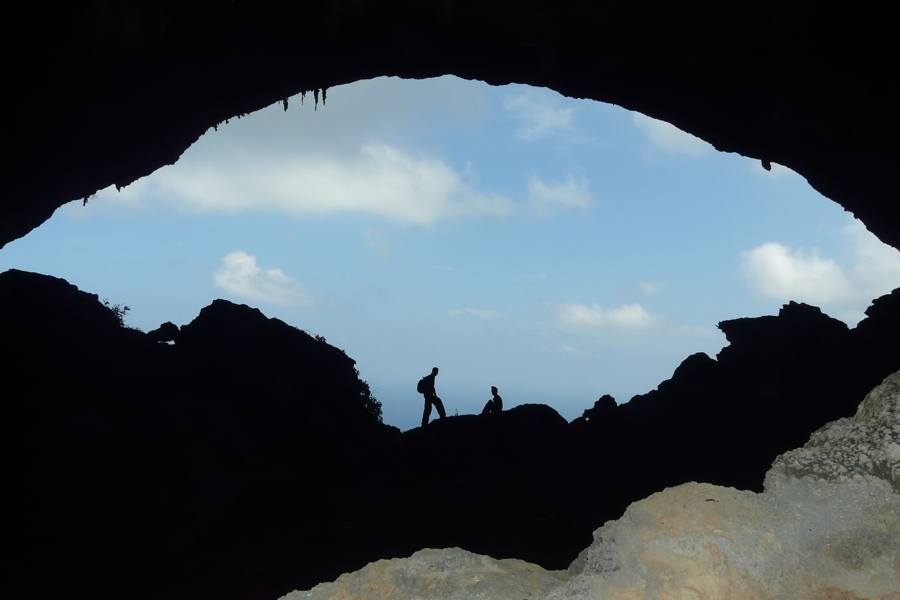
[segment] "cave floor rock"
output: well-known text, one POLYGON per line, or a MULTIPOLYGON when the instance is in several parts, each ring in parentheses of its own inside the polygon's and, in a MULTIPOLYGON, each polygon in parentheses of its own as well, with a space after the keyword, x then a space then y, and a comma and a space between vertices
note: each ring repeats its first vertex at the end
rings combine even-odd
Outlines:
POLYGON ((572 564, 567 572, 550 572, 521 561, 492 559, 458 549, 422 550, 408 558, 377 562, 308 591, 290 593, 284 600, 419 599, 449 600, 466 599, 542 598, 546 600, 669 599, 900 600, 900 495, 898 491, 900 456, 900 370, 868 394, 853 417, 838 420, 816 431, 805 446, 778 457, 766 477, 766 491, 760 494, 701 483, 689 483, 670 488, 631 505, 621 519, 608 522, 594 532, 594 542, 572 564))
POLYGON ((375 561, 357 572, 343 575, 333 582, 322 584, 309 591, 296 591, 284 596, 282 600, 368 599, 421 600, 428 598, 438 598, 445 600, 538 600, 565 580, 565 572, 548 571, 536 565, 513 559, 499 560, 455 548, 441 550, 423 549, 407 558, 375 561))

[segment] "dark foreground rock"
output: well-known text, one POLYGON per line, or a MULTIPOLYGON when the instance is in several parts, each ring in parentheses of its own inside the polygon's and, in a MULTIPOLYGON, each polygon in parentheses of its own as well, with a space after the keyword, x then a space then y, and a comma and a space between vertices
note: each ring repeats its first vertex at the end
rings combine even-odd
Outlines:
MULTIPOLYGON (((495 418, 470 415, 450 418, 403 433, 380 422, 379 406, 348 356, 326 342, 249 307, 216 300, 185 326, 166 325, 148 334, 123 327, 114 311, 60 279, 15 270, 0 274, 0 324, 7 352, 1 372, 11 451, 7 453, 8 545, 14 549, 13 584, 40 597, 118 598, 126 588, 132 598, 271 598, 333 578, 378 559, 410 555, 422 547, 456 547, 501 558, 521 558, 551 570, 565 568, 590 541, 591 530, 621 515, 632 501, 691 480, 761 492, 765 474, 775 457, 806 442, 811 433, 832 419, 852 416, 866 392, 900 364, 895 338, 900 290, 875 301, 861 324, 852 330, 810 306, 789 303, 778 316, 721 323, 730 343, 716 358, 692 355, 658 389, 617 407, 608 396, 571 424, 546 405, 520 405, 495 418)), ((885 473, 885 455, 865 451, 874 473, 885 473)))
POLYGON ((780 456, 766 476, 766 491, 760 494, 694 482, 671 488, 631 505, 622 518, 605 524, 594 533, 594 541, 572 564, 567 572, 548 573, 528 563, 505 565, 488 557, 470 555, 457 549, 421 551, 408 559, 381 561, 305 592, 294 592, 283 599, 362 600, 375 597, 390 600, 481 598, 539 598, 549 600, 656 600, 662 598, 743 599, 791 598, 795 600, 850 599, 886 600, 900 597, 900 574, 897 567, 900 544, 900 496, 897 492, 900 466, 900 375, 897 371, 868 395, 853 418, 839 420, 816 432, 805 447, 780 456))

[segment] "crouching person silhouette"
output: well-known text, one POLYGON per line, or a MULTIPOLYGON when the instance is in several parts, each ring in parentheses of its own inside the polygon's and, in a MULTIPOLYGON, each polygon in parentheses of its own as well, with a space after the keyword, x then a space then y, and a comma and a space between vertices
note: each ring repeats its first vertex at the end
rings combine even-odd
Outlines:
POLYGON ((422 422, 422 428, 428 424, 433 404, 436 408, 440 418, 442 419, 446 416, 444 407, 442 401, 437 395, 435 389, 435 379, 439 371, 437 367, 433 367, 430 375, 427 375, 420 379, 417 386, 417 391, 424 395, 425 401, 422 422))
POLYGON ((496 386, 491 387, 492 398, 488 400, 482 411, 481 415, 498 416, 501 414, 503 405, 502 400, 498 393, 498 390, 496 386))

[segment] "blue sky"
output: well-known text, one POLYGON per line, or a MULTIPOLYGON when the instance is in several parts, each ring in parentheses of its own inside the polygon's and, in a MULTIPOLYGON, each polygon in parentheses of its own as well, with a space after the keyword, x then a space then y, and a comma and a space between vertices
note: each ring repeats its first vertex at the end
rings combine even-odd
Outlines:
POLYGON ((701 350, 714 355, 725 341, 714 325, 722 319, 775 313, 788 300, 808 301, 853 325, 873 298, 900 285, 900 253, 880 242, 840 207, 813 191, 802 177, 780 166, 766 173, 757 161, 721 152, 670 125, 609 105, 565 98, 551 91, 517 85, 498 87, 445 77, 422 81, 383 78, 330 89, 326 106, 291 97, 286 113, 281 103, 207 132, 173 167, 166 167, 120 192, 105 189, 83 206, 80 200, 63 207, 43 226, 0 251, 0 265, 61 276, 85 290, 133 307, 127 322, 148 331, 167 319, 184 325, 217 296, 249 304, 345 348, 384 405, 385 421, 405 429, 419 421, 422 402, 414 383, 434 365, 442 367, 437 388, 450 414, 478 412, 497 384, 507 406, 544 401, 572 419, 605 392, 621 401, 654 388, 688 355, 701 350))

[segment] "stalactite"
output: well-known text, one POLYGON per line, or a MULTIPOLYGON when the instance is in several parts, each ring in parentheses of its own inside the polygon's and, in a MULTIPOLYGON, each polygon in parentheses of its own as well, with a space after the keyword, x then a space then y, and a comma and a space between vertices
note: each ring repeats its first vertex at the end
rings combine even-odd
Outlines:
POLYGON ((317 88, 313 89, 314 101, 314 110, 317 110, 317 108, 319 97, 319 90, 320 89, 317 88))
POLYGON ((287 112, 289 103, 288 97, 285 97, 282 101, 284 111, 287 112))
POLYGON ((306 91, 301 91, 300 96, 301 105, 302 107, 303 103, 305 97, 306 91))
POLYGON ((327 93, 327 88, 322 88, 322 99, 323 107, 325 106, 327 93))

